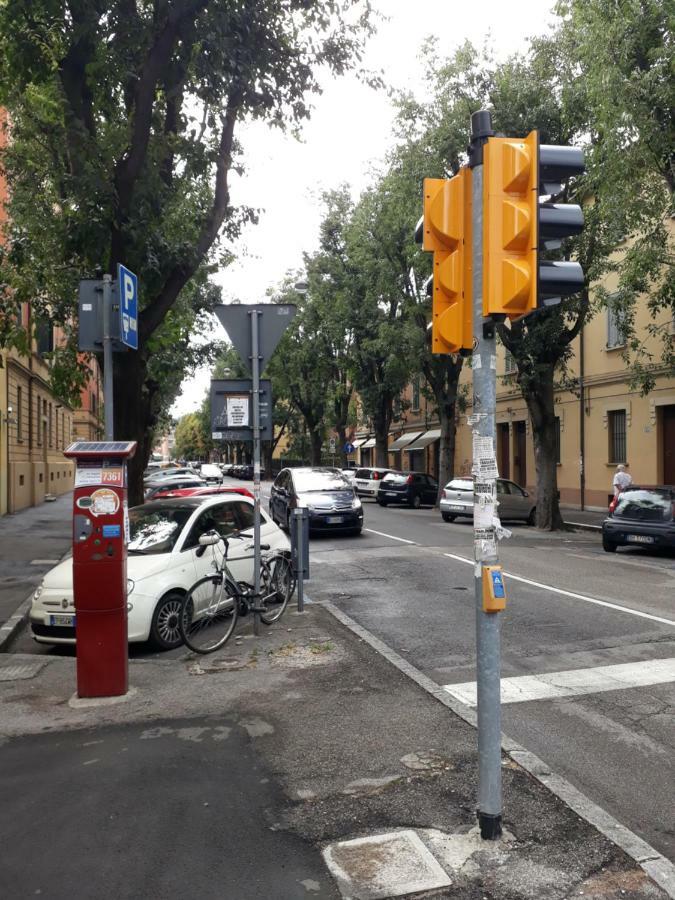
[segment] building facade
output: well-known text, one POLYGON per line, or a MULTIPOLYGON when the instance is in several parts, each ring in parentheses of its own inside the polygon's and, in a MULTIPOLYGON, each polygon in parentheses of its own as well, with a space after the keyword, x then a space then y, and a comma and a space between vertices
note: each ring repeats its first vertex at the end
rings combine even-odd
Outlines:
MULTIPOLYGON (((625 464, 635 483, 647 485, 666 484, 675 485, 675 373, 654 368, 655 387, 644 396, 632 384, 623 356, 625 342, 617 316, 610 310, 601 310, 587 322, 575 341, 567 372, 575 390, 558 390, 555 395, 557 441, 556 445, 558 485, 562 504, 579 508, 606 510, 617 463, 625 464)), ((515 363, 501 345, 497 357, 496 447, 499 472, 532 492, 537 488, 532 427, 527 407, 515 379, 515 363)), ((389 464, 396 469, 426 471, 437 476, 440 432, 438 421, 415 381, 403 392, 406 410, 399 424, 390 431, 389 464)), ((458 417, 455 458, 455 475, 471 475, 472 437, 466 416, 471 414, 471 368, 466 365, 459 383, 469 397, 467 411, 458 417)), ((355 459, 362 465, 373 465, 375 439, 362 428, 357 432, 355 459)), ((659 321, 650 319, 645 304, 637 311, 636 330, 645 335, 649 324, 675 332, 673 317, 664 313, 659 321)), ((654 342, 654 360, 659 358, 659 346, 654 342)))

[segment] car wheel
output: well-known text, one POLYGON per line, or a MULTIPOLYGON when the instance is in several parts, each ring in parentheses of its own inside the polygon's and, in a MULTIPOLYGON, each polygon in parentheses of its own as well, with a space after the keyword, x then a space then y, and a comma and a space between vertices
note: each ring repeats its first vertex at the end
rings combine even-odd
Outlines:
POLYGON ((536 507, 533 507, 529 514, 529 515, 526 521, 528 525, 533 526, 536 524, 536 507))
POLYGON ((602 545, 605 552, 615 553, 617 550, 617 544, 608 540, 603 535, 602 545))
POLYGON ((351 533, 352 536, 360 536, 362 533, 362 527, 359 527, 352 530, 351 533))
POLYGON ((448 522, 452 522, 457 518, 455 517, 457 516, 446 513, 442 513, 442 517, 443 521, 448 522))
POLYGON ((421 506, 421 499, 419 495, 415 495, 410 502, 411 507, 415 509, 419 509, 421 506))
POLYGON ((376 502, 377 502, 379 506, 386 507, 387 505, 387 501, 378 497, 376 502))
POLYGON ((150 641, 157 649, 164 650, 174 649, 182 644, 179 623, 179 617, 181 613, 183 596, 176 591, 162 597, 155 608, 152 619, 150 633, 150 641))

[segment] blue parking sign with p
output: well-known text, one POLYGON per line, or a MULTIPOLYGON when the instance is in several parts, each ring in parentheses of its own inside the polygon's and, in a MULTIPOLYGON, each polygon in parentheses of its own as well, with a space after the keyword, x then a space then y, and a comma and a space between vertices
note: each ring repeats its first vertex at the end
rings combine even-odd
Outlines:
POLYGON ((138 281, 137 276, 122 265, 118 263, 118 287, 120 311, 120 336, 122 343, 132 349, 138 349, 138 281))

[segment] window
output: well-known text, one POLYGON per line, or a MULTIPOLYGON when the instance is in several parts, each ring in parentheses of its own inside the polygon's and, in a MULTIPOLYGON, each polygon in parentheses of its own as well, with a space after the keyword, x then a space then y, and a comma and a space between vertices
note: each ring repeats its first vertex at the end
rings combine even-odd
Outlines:
POLYGON ((37 443, 38 447, 42 447, 43 429, 43 423, 41 417, 41 402, 39 398, 37 400, 37 421, 35 425, 37 432, 37 443))
POLYGON ((621 315, 618 311, 608 307, 607 314, 607 348, 611 349, 624 346, 625 340, 624 328, 621 315))
POLYGON ((91 391, 91 406, 90 404, 91 411, 93 415, 96 415, 97 409, 97 398, 95 393, 91 391))
POLYGON ((16 416, 17 438, 18 441, 23 441, 23 393, 21 387, 17 387, 17 405, 16 416))
POLYGON ((36 342, 36 352, 41 356, 53 352, 54 348, 54 342, 53 337, 54 333, 53 328, 50 322, 45 320, 39 320, 36 324, 35 332, 36 342))
POLYGON ((49 448, 53 447, 53 404, 51 403, 49 404, 48 425, 48 438, 49 448))
POLYGON ((517 367, 515 359, 513 355, 509 350, 505 350, 505 375, 509 375, 513 374, 517 372, 517 367))
POLYGON ((560 419, 557 415, 555 418, 555 460, 557 464, 561 464, 561 428, 560 419))
POLYGON ((615 410, 608 412, 609 450, 609 463, 626 463, 626 410, 615 410))
POLYGON ((415 378, 412 383, 412 402, 411 407, 412 411, 419 411, 420 407, 420 378, 415 378))

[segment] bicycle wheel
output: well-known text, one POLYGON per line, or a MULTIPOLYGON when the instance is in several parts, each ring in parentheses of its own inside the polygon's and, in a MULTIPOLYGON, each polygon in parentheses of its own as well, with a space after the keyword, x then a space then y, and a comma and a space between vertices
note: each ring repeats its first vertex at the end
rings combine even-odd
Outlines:
POLYGON ((234 584, 220 573, 215 573, 204 577, 194 584, 183 601, 179 623, 181 635, 186 646, 195 653, 205 654, 214 652, 223 646, 232 634, 236 624, 238 613, 238 591, 234 584))
POLYGON ((266 610, 260 615, 263 623, 270 625, 277 621, 282 616, 295 587, 295 581, 289 559, 283 555, 278 554, 265 561, 261 574, 261 587, 263 604, 266 610))

